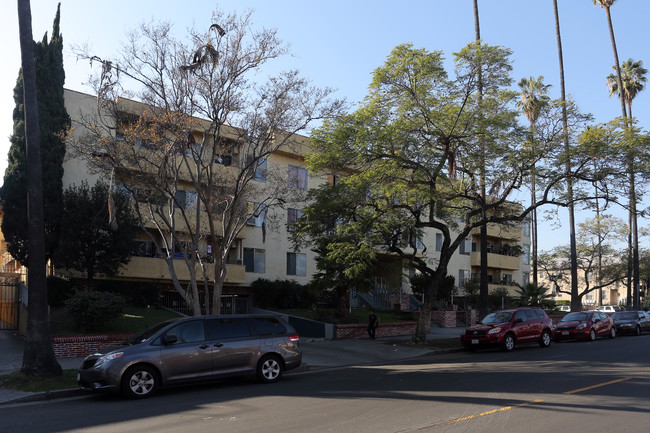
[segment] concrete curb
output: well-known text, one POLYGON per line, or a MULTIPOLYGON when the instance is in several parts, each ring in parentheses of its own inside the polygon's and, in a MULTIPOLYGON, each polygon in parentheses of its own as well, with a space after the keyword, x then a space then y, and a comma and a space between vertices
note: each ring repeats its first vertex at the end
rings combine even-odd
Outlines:
MULTIPOLYGON (((7 401, 0 401, 0 406, 4 405, 44 401, 65 398, 97 395, 95 392, 77 388, 71 389, 54 390, 50 391, 30 393, 7 401)), ((287 375, 297 374, 302 375, 312 373, 349 368, 357 366, 379 365, 397 362, 400 360, 386 360, 380 361, 334 366, 323 366, 304 364, 297 368, 284 373, 287 375)), ((404 360, 409 359, 414 359, 426 356, 464 351, 464 348, 453 348, 449 349, 432 349, 429 353, 403 358, 404 360)), ((393 344, 393 342, 386 342, 386 344, 393 344)), ((20 393, 20 391, 15 392, 20 393)))

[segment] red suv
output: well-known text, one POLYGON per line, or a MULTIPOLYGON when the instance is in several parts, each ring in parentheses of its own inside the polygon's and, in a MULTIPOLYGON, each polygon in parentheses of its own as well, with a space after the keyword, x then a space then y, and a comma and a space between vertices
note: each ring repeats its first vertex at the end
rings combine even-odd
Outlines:
POLYGON ((512 351, 517 343, 536 342, 542 347, 549 347, 551 343, 553 326, 552 321, 541 308, 522 307, 517 309, 499 311, 489 314, 478 324, 467 328, 461 336, 461 342, 466 349, 472 351, 479 347, 500 346, 507 351, 512 351))

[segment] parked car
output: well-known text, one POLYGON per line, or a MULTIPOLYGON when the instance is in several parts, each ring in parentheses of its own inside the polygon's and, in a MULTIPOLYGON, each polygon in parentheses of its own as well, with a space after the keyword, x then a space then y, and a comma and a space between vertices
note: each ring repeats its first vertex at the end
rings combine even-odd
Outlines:
POLYGON ((303 359, 299 344, 299 336, 295 329, 280 317, 271 315, 231 315, 227 316, 205 316, 168 320, 131 337, 119 346, 104 349, 85 358, 77 376, 78 385, 84 389, 96 389, 119 390, 130 398, 143 398, 152 395, 160 386, 194 382, 203 382, 220 377, 256 375, 261 382, 277 382, 284 371, 298 367, 303 359))
POLYGON ((571 307, 567 305, 562 305, 564 306, 559 306, 558 309, 561 312, 569 312, 571 311, 571 307))
POLYGON ((568 340, 573 339, 583 339, 593 341, 599 336, 607 336, 614 339, 616 335, 616 327, 611 317, 600 311, 583 311, 581 312, 572 312, 563 317, 555 326, 553 337, 554 341, 568 340))
POLYGON ((625 310, 621 307, 617 305, 610 305, 606 306, 601 306, 596 309, 598 311, 603 312, 608 314, 612 314, 618 312, 623 311, 625 310))
POLYGON ((461 342, 466 349, 472 351, 480 347, 501 347, 507 351, 512 351, 517 344, 529 342, 536 342, 542 347, 550 347, 552 335, 552 321, 542 309, 525 307, 512 310, 503 310, 489 314, 478 324, 467 328, 461 336, 461 342))
POLYGON ((622 334, 625 333, 633 334, 638 336, 643 332, 650 332, 650 317, 643 311, 625 311, 614 313, 611 317, 614 322, 618 333, 622 334))

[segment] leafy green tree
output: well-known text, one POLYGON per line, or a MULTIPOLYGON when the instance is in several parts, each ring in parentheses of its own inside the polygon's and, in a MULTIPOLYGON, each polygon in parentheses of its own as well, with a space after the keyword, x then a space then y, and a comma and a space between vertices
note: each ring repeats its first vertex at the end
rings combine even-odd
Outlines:
POLYGON ((112 229, 109 214, 109 186, 98 181, 92 188, 85 181, 79 186, 72 185, 65 190, 63 196, 63 215, 66 223, 62 228, 60 245, 53 260, 56 266, 85 272, 89 287, 92 287, 94 277, 99 273, 111 276, 117 272, 122 264, 127 264, 130 259, 133 239, 140 227, 130 196, 123 190, 112 191, 111 196, 112 210, 118 229, 112 229))
MULTIPOLYGON (((56 248, 60 234, 61 220, 61 204, 63 170, 62 166, 65 154, 63 136, 70 125, 70 119, 65 109, 63 95, 63 88, 65 77, 62 52, 63 41, 59 26, 60 18, 60 4, 55 16, 51 38, 48 43, 47 32, 40 42, 34 44, 34 55, 40 136, 40 146, 43 188, 43 200, 45 231, 45 256, 50 259, 56 248)), ((13 114, 14 126, 3 185, 0 191, 5 216, 2 222, 2 230, 8 243, 7 248, 11 255, 25 265, 29 266, 29 254, 27 242, 27 198, 26 193, 27 177, 24 115, 25 114, 23 73, 21 69, 14 91, 15 108, 13 114)))
MULTIPOLYGON (((385 64, 375 71, 369 94, 357 111, 325 124, 314 133, 316 152, 308 161, 312 170, 332 173, 349 190, 348 208, 354 212, 351 228, 362 219, 364 230, 361 244, 401 258, 407 267, 415 269, 428 278, 424 288, 424 304, 414 337, 415 341, 426 341, 426 323, 453 254, 471 233, 485 223, 505 223, 523 220, 535 207, 554 202, 551 192, 556 184, 568 175, 564 170, 557 170, 557 161, 540 167, 544 184, 537 201, 524 208, 507 201, 511 194, 522 186, 537 161, 556 158, 561 131, 549 125, 557 124, 557 112, 546 111, 540 133, 547 133, 534 154, 522 145, 524 135, 516 123, 515 94, 511 89, 509 50, 479 43, 471 43, 455 55, 456 75, 451 79, 444 70, 442 53, 416 49, 407 44, 397 46, 391 53, 385 64), (408 241, 433 232, 442 234, 440 253, 428 252, 408 241), (479 109, 476 87, 477 68, 481 68, 483 90, 479 109), (479 183, 484 172, 487 195, 484 200, 479 183), (485 160, 476 157, 484 148, 485 160)), ((341 221, 336 230, 345 230, 346 222, 341 221)))
POLYGON ((379 240, 371 230, 373 214, 362 207, 349 206, 358 199, 362 201, 362 197, 354 197, 359 192, 340 183, 338 184, 326 184, 322 188, 309 190, 308 199, 312 204, 304 209, 302 217, 291 227, 294 246, 298 249, 309 246, 317 253, 316 260, 317 272, 314 274, 312 284, 322 290, 333 290, 336 295, 336 315, 341 318, 347 315, 346 309, 347 295, 349 288, 364 291, 370 290, 376 264, 377 251, 374 246, 379 240))

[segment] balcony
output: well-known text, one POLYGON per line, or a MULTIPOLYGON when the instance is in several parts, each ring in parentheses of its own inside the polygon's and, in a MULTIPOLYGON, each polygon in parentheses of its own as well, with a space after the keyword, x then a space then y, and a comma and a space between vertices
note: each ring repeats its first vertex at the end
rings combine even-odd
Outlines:
MULTIPOLYGON (((491 268, 512 270, 516 270, 520 268, 520 264, 521 260, 519 256, 512 256, 492 253, 488 253, 488 267, 491 268)), ((480 252, 471 252, 471 266, 479 267, 481 264, 480 256, 480 252)))
MULTIPOLYGON (((142 257, 132 257, 130 262, 119 270, 116 276, 122 278, 150 280, 171 280, 169 270, 166 262, 162 258, 142 257)), ((226 267, 227 272, 225 282, 233 284, 245 282, 245 266, 236 264, 227 264, 226 267)), ((174 261, 174 266, 178 279, 182 281, 189 281, 189 271, 184 261, 180 259, 174 261)), ((208 275, 212 276, 214 271, 214 265, 208 264, 208 275)), ((201 278, 199 273, 196 278, 201 278)))
POLYGON ((489 283, 488 286, 488 292, 494 292, 492 291, 498 288, 504 288, 508 291, 508 295, 512 297, 518 297, 520 296, 516 289, 520 288, 516 285, 511 285, 506 283, 498 284, 493 283, 489 283))
MULTIPOLYGON (((516 241, 520 241, 522 237, 522 227, 519 225, 508 225, 492 223, 488 223, 487 228, 487 236, 489 237, 516 241)), ((480 227, 472 229, 472 233, 475 237, 480 235, 480 227)))

